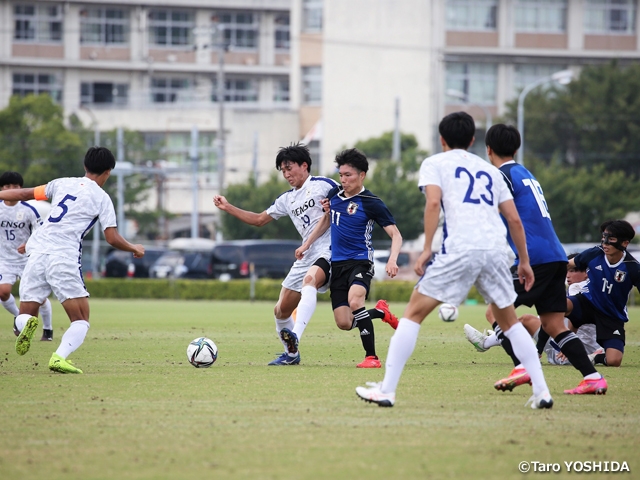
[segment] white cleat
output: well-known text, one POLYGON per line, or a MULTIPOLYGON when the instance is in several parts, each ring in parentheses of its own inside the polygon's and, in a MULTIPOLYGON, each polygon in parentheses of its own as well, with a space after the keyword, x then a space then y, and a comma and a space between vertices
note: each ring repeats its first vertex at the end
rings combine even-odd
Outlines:
POLYGON ((356 394, 365 401, 371 403, 375 403, 382 407, 393 407, 395 400, 395 392, 391 393, 383 393, 380 391, 381 383, 367 382, 367 387, 356 387, 356 394))
POLYGON ((600 354, 605 353, 605 350, 602 348, 596 349, 593 353, 588 355, 588 357, 591 362, 591 363, 595 365, 595 359, 596 355, 600 354))
POLYGON ((485 334, 479 331, 473 327, 465 323, 464 328, 464 332, 467 339, 476 349, 479 352, 485 352, 489 349, 484 347, 484 342, 488 336, 485 330, 485 334))
POLYGON ((532 409, 551 409, 553 405, 553 400, 549 392, 550 391, 546 391, 541 394, 537 396, 536 395, 532 395, 529 400, 525 403, 525 407, 530 404, 532 409))

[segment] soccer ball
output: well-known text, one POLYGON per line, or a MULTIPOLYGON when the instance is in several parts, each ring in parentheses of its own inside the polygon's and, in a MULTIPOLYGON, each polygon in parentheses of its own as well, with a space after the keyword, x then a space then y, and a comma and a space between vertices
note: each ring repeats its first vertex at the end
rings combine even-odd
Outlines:
POLYGON ((458 309, 455 305, 444 303, 440 306, 438 314, 440 319, 446 322, 452 322, 456 320, 458 316, 458 309))
POLYGON ((218 351, 217 347, 211 339, 205 337, 201 337, 193 340, 187 347, 187 359, 195 368, 207 368, 213 365, 217 359, 218 351))

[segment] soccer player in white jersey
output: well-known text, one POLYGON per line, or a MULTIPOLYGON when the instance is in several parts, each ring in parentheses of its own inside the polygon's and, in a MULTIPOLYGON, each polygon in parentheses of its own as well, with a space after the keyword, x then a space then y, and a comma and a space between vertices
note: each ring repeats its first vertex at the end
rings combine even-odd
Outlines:
MULTIPOLYGON (((321 201, 333 187, 337 186, 337 182, 329 178, 309 174, 312 163, 308 148, 300 143, 280 149, 276 157, 276 169, 280 171, 292 188, 279 196, 268 209, 260 213, 247 211, 230 204, 224 196, 216 195, 213 199, 215 206, 248 224, 259 227, 285 216, 290 217, 304 242, 309 236, 320 219, 324 217, 321 201)), ((326 230, 318 239, 313 242, 303 258, 296 260, 283 283, 279 298, 274 310, 276 331, 285 348, 285 352, 268 365, 296 365, 300 363, 299 341, 316 308, 318 292, 323 293, 328 289, 330 277, 330 233, 326 230), (291 315, 297 308, 295 323, 291 315)))
POLYGON ((553 401, 546 384, 537 352, 529 334, 517 319, 513 303, 516 299, 508 256, 505 250, 506 230, 499 213, 504 216, 519 254, 518 276, 529 291, 535 280, 529 261, 524 230, 512 197, 498 169, 465 150, 473 143, 475 128, 473 118, 464 112, 457 112, 444 117, 439 126, 440 140, 444 152, 425 159, 420 169, 419 184, 426 196, 424 219, 425 240, 423 251, 415 263, 415 271, 421 277, 413 292, 408 305, 391 340, 385 366, 384 381, 356 388, 357 395, 366 401, 389 407, 394 406, 397 386, 403 370, 415 347, 421 324, 425 317, 443 302, 458 305, 464 301, 473 284, 490 305, 497 321, 530 375, 533 387, 533 394, 527 404, 531 403, 532 408, 552 408, 553 401), (441 250, 431 262, 431 247, 441 209, 444 213, 443 240, 441 250))
POLYGON ((28 258, 20 284, 20 313, 30 316, 16 341, 16 352, 23 356, 29 349, 33 335, 38 325, 37 316, 39 307, 52 291, 61 303, 72 323, 62 337, 60 345, 50 358, 49 370, 62 373, 83 373, 66 358, 83 343, 89 328, 89 295, 84 284, 81 268, 82 240, 98 219, 104 230, 105 238, 110 245, 120 250, 131 252, 138 258, 144 256, 144 246, 126 241, 117 231, 115 211, 110 197, 102 188, 115 166, 115 158, 108 149, 101 147, 91 147, 84 157, 85 176, 55 179, 45 185, 31 188, 0 191, 0 200, 11 201, 41 200, 50 199, 52 206, 50 214, 41 227, 30 237, 26 247, 28 258))
MULTIPOLYGON (((12 287, 22 274, 27 261, 25 253, 25 245, 33 231, 41 225, 42 221, 38 212, 33 206, 25 202, 11 201, 0 202, 0 229, 4 231, 0 235, 0 298, 0 304, 14 317, 14 332, 17 337, 21 333, 15 322, 15 318, 20 314, 12 293, 12 287)), ((43 330, 42 341, 53 341, 52 310, 50 300, 46 299, 39 309, 43 320, 43 330)), ((17 172, 7 171, 0 176, 0 190, 19 189, 23 187, 23 177, 17 172)))

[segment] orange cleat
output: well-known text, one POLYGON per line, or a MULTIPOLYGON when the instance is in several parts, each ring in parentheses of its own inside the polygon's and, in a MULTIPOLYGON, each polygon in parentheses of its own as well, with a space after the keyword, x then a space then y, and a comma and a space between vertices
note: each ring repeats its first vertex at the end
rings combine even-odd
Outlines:
POLYGON ((531 384, 531 380, 529 375, 524 368, 514 368, 508 377, 502 379, 495 383, 494 386, 495 389, 501 391, 512 391, 516 387, 520 385, 527 384, 531 384))
POLYGON ((376 309, 384 313, 384 318, 383 316, 382 321, 390 325, 394 330, 397 329, 398 323, 398 318, 389 310, 389 306, 386 300, 381 299, 375 304, 375 309, 376 309))
POLYGON ((357 365, 357 368, 381 368, 381 363, 377 356, 367 356, 362 362, 357 365))

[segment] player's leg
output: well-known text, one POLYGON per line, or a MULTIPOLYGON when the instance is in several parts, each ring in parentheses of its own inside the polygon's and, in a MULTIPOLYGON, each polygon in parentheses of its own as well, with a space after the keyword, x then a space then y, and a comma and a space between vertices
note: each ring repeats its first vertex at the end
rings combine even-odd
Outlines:
POLYGON ((33 336, 38 325, 38 313, 40 305, 50 294, 51 290, 45 279, 46 277, 45 271, 46 267, 45 260, 43 255, 35 254, 30 256, 23 271, 19 289, 20 291, 20 314, 28 314, 29 318, 17 339, 15 347, 16 351, 19 355, 24 355, 29 350, 33 336))
POLYGON ((297 340, 300 341, 305 330, 316 308, 318 290, 327 284, 329 279, 330 266, 326 259, 320 257, 309 269, 304 275, 300 300, 297 307, 296 321, 293 330, 297 340))
POLYGON ((81 297, 77 298, 70 298, 61 303, 66 312, 71 322, 69 327, 62 336, 60 344, 56 352, 52 354, 49 363, 50 370, 62 373, 84 373, 72 364, 67 358, 70 354, 74 352, 83 344, 89 329, 89 316, 90 312, 88 298, 86 297, 81 297))
POLYGON ((353 316, 353 322, 360 332, 360 337, 365 354, 365 358, 362 363, 357 364, 358 368, 380 368, 381 364, 376 354, 375 343, 375 335, 373 323, 370 313, 365 307, 365 303, 367 292, 367 288, 363 285, 359 283, 353 283, 350 287, 348 293, 348 301, 350 310, 353 316))
POLYGON ((43 324, 43 333, 41 341, 53 341, 52 312, 52 306, 50 300, 47 298, 40 307, 40 313, 42 318, 43 324))
POLYGON ((284 348, 284 353, 268 364, 271 365, 292 365, 299 364, 300 356, 296 345, 296 351, 289 355, 289 351, 288 343, 281 335, 284 330, 291 332, 294 327, 294 322, 291 315, 297 306, 300 300, 300 292, 283 287, 281 290, 278 302, 274 308, 274 316, 277 334, 284 348))
MULTIPOLYGON (((15 298, 12 294, 13 283, 0 283, 0 303, 4 309, 8 311, 14 318, 19 314, 19 310, 16 304, 15 298)), ((4 274, 1 278, 5 279, 4 274)))

